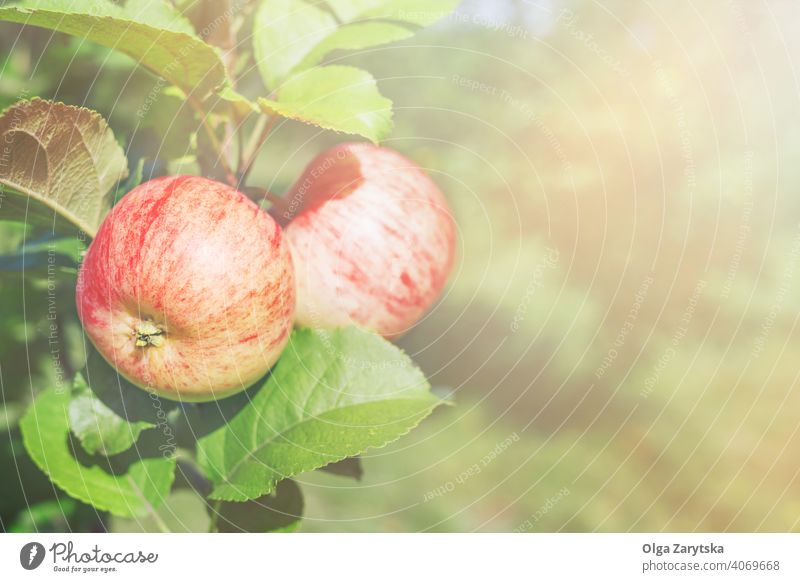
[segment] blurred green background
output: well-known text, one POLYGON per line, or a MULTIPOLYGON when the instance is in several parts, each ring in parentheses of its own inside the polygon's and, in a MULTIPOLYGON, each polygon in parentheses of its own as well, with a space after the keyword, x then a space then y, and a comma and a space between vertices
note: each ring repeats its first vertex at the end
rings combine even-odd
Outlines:
MULTIPOLYGON (((299 477, 307 501, 303 531, 790 531, 800 530, 800 399, 797 320, 800 309, 800 122, 800 74, 800 14, 792 1, 633 2, 466 0, 456 13, 408 41, 340 59, 370 69, 395 105, 396 130, 386 144, 407 154, 430 172, 448 195, 459 225, 459 261, 445 296, 429 316, 399 342, 424 369, 439 392, 452 394, 458 406, 440 410, 399 443, 364 456, 364 477, 358 482, 319 472, 299 477)), ((192 116, 165 98, 141 120, 135 113, 157 81, 115 54, 47 32, 1 27, 0 103, 4 106, 24 96, 40 95, 94 108, 107 117, 133 160, 148 158, 147 173, 178 171, 158 161, 185 151, 192 116)), ((49 482, 39 482, 14 433, 14 420, 32 394, 57 379, 47 341, 46 300, 42 283, 8 270, 0 274, 0 378, 11 439, 2 439, 3 486, 0 511, 5 529, 29 529, 35 505, 43 528, 109 528, 89 509, 75 506, 72 525, 58 522, 64 513, 49 482)), ((314 154, 342 137, 286 122, 270 138, 249 184, 283 193, 314 154)), ((17 252, 23 231, 6 223, 0 241, 2 253, 17 252)), ((58 293, 70 302, 70 273, 65 273, 58 293)), ((112 527, 123 530, 147 526, 117 520, 112 527)), ((73 322, 66 321, 67 333, 81 334, 73 322)), ((174 527, 198 527, 181 518, 174 527)))

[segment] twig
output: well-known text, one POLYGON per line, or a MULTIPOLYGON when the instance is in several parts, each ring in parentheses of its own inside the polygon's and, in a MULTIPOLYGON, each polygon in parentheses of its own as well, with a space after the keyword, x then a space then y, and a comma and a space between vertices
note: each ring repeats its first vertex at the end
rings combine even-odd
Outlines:
POLYGON ((226 180, 232 187, 236 187, 238 182, 234 173, 229 164, 221 144, 213 128, 208 120, 208 116, 200 103, 198 103, 196 98, 190 96, 188 99, 190 105, 200 117, 205 131, 209 138, 218 160, 224 171, 226 176, 226 180))
POLYGON ((261 150, 278 119, 277 115, 268 116, 262 115, 259 119, 251 135, 251 138, 245 151, 243 166, 239 168, 240 181, 244 184, 261 150))

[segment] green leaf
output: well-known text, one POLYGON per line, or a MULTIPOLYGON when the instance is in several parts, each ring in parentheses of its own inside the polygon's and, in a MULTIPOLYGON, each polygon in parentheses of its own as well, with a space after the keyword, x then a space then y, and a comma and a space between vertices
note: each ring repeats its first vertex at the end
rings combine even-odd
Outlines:
POLYGON ((292 75, 320 63, 331 52, 337 50, 359 50, 408 38, 416 31, 411 27, 431 24, 451 11, 459 3, 454 0, 417 2, 382 0, 328 2, 335 14, 321 3, 310 0, 262 0, 254 20, 254 53, 259 70, 268 90, 275 90, 292 75))
POLYGON ((340 66, 328 66, 309 69, 289 79, 282 87, 277 101, 260 98, 258 103, 267 114, 276 113, 284 117, 336 131, 363 136, 377 143, 390 133, 392 125, 392 102, 379 93, 374 78, 367 72, 357 68, 340 66))
POLYGON ((225 67, 217 51, 197 37, 188 21, 176 12, 166 3, 159 0, 128 0, 124 7, 107 0, 27 0, 13 6, 0 8, 0 19, 49 29, 86 39, 130 56, 138 63, 199 99, 203 98, 216 87, 224 85, 227 78, 225 67))
POLYGON ((421 26, 428 26, 445 17, 454 10, 462 0, 327 0, 327 4, 331 7, 341 21, 347 21, 374 18, 398 21, 421 26))
POLYGON ((127 176, 127 164, 124 154, 104 120, 97 113, 84 109, 38 99, 17 103, 0 114, 0 140, 4 145, 6 163, 0 165, 0 192, 7 194, 0 218, 42 224, 61 232, 79 229, 93 236, 111 206, 111 200, 107 194, 116 183, 127 176))
POLYGON ((278 481, 361 453, 371 448, 384 446, 410 431, 441 402, 431 394, 424 375, 403 352, 379 336, 353 328, 332 331, 307 329, 294 332, 281 359, 264 385, 251 398, 251 403, 198 441, 198 462, 214 485, 210 498, 231 501, 243 501, 256 498, 273 491, 278 481))
POLYGON ((309 51, 300 64, 299 69, 305 69, 319 64, 327 55, 335 50, 360 50, 404 39, 413 36, 414 31, 406 27, 386 22, 365 22, 346 25, 333 32, 309 51))
POLYGON ((302 518, 304 504, 301 490, 295 481, 287 479, 278 483, 275 491, 271 494, 244 502, 221 502, 217 505, 208 507, 209 512, 216 515, 217 530, 222 533, 261 533, 293 530, 298 527, 302 518))
POLYGON ((337 25, 336 19, 327 11, 303 0, 262 0, 254 20, 253 42, 255 59, 262 77, 268 89, 274 90, 290 75, 312 48, 324 40, 327 36, 336 31, 337 25))
MULTIPOLYGON (((102 510, 124 517, 147 515, 162 502, 169 492, 174 478, 175 458, 162 455, 152 443, 142 443, 124 455, 114 457, 112 462, 104 457, 87 457, 79 447, 73 446, 69 438, 69 409, 70 396, 68 392, 51 389, 39 394, 19 423, 25 447, 34 463, 50 477, 51 481, 71 496, 102 510)), ((147 431, 156 436, 158 431, 147 431)))
POLYGON ((77 436, 86 452, 93 455, 99 453, 109 457, 127 450, 137 441, 141 432, 146 429, 156 427, 152 423, 141 421, 130 422, 125 418, 119 415, 97 398, 88 385, 81 374, 76 374, 73 386, 73 396, 68 408, 70 424, 73 433, 77 436))
POLYGON ((117 16, 112 10, 121 9, 124 16, 138 23, 150 25, 154 28, 172 32, 196 36, 194 27, 190 21, 172 6, 169 0, 124 0, 121 5, 115 3, 113 7, 108 7, 109 3, 98 0, 76 2, 72 0, 38 0, 37 4, 56 4, 71 7, 77 7, 77 12, 96 14, 98 13, 86 9, 88 4, 95 4, 91 10, 104 9, 109 11, 109 16, 117 16))

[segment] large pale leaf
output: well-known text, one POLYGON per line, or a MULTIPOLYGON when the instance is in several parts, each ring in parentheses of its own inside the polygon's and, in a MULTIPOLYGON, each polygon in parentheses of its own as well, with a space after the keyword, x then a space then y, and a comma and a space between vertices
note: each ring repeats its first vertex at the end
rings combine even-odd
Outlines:
POLYGON ((127 164, 124 154, 104 120, 96 113, 89 110, 38 99, 17 103, 0 114, 0 140, 4 145, 4 163, 0 164, 0 186, 6 195, 0 210, 0 218, 39 223, 63 232, 77 228, 93 236, 111 206, 111 200, 108 193, 117 181, 127 176, 127 164))
MULTIPOLYGON (((69 392, 51 389, 40 394, 26 412, 20 422, 25 447, 35 464, 48 475, 51 481, 71 496, 92 505, 97 508, 124 517, 143 516, 152 512, 167 496, 174 478, 175 458, 161 455, 154 443, 142 443, 124 455, 109 459, 85 455, 80 447, 73 446, 69 437, 69 392)), ((154 434, 158 431, 147 431, 154 434)))
POLYGON ((217 51, 197 37, 188 21, 178 14, 163 0, 129 0, 122 6, 107 0, 27 0, 10 6, 0 7, 0 19, 49 29, 86 39, 128 55, 138 63, 182 89, 187 94, 201 99, 212 90, 225 84, 227 77, 224 65, 217 51))
POLYGON ((259 104, 265 112, 272 113, 335 131, 364 136, 374 142, 380 142, 392 129, 392 102, 379 93, 374 78, 366 71, 352 67, 336 66, 311 68, 294 76, 282 86, 277 100, 259 99, 259 104))
POLYGON ((273 491, 278 481, 361 453, 371 448, 383 446, 411 430, 441 402, 431 394, 425 376, 402 351, 378 336, 352 328, 332 331, 318 330, 301 330, 294 333, 281 359, 262 388, 253 395, 249 405, 241 409, 218 428, 198 440, 198 461, 214 485, 210 498, 232 501, 254 499, 273 491))

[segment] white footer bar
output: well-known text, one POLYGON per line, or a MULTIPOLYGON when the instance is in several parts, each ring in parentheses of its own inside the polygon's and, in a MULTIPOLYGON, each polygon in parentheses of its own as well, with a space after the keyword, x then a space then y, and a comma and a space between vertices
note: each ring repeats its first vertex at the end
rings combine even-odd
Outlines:
POLYGON ((426 580, 607 580, 766 581, 800 580, 800 534, 339 534, 0 534, 0 580, 156 580, 180 580, 180 576, 201 575, 200 579, 232 582, 242 580, 322 580, 420 582, 426 580))

